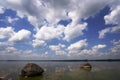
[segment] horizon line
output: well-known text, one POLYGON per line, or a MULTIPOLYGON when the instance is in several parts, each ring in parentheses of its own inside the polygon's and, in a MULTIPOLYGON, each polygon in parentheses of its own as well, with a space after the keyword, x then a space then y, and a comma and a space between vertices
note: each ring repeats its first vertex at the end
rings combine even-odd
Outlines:
POLYGON ((120 61, 120 59, 53 59, 49 60, 45 59, 47 60, 0 60, 1 61, 45 61, 43 62, 48 61, 52 61, 56 62, 54 61, 65 62, 63 61, 69 62, 73 62, 71 61, 75 62, 73 61, 79 61, 77 62, 82 61, 120 61))

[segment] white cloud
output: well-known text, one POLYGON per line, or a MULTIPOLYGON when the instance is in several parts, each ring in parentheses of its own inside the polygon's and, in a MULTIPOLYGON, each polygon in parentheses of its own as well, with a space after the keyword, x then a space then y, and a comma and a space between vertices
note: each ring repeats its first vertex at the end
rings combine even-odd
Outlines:
POLYGON ((120 52, 120 45, 117 45, 115 46, 110 49, 112 54, 115 55, 113 54, 117 54, 117 56, 120 52))
POLYGON ((113 45, 113 46, 110 50, 112 54, 119 54, 120 52, 120 40, 117 41, 115 40, 112 41, 113 45))
POLYGON ((16 33, 12 27, 7 27, 5 28, 0 28, 0 33, 1 31, 0 38, 1 39, 6 39, 6 43, 11 44, 13 44, 11 42, 15 43, 14 42, 24 41, 28 39, 30 37, 31 33, 30 31, 23 29, 17 32, 16 33))
POLYGON ((16 42, 23 41, 29 38, 31 34, 31 32, 27 30, 23 29, 19 31, 14 34, 9 40, 11 42, 16 42))
POLYGON ((107 46, 104 44, 98 44, 100 45, 96 45, 91 49, 96 52, 97 51, 100 49, 105 48, 107 46))
MULTIPOLYGON (((11 46, 7 46, 2 49, 1 48, 0 46, 1 51, 0 56, 0 60, 36 60, 39 59, 37 60, 44 59, 48 59, 49 57, 47 52, 43 53, 38 53, 40 54, 36 53, 35 53, 31 50, 21 50, 11 46)), ((1 45, 1 44, 0 43, 0 45, 1 45)))
POLYGON ((113 45, 115 45, 120 44, 120 40, 116 41, 117 40, 112 40, 114 41, 111 41, 113 45))
POLYGON ((79 36, 83 35, 83 30, 85 30, 87 25, 87 23, 82 23, 84 24, 71 25, 73 24, 68 25, 65 29, 64 33, 65 35, 64 40, 70 41, 70 40, 79 36))
MULTIPOLYGON (((120 10, 120 6, 118 6, 120 1, 120 0, 74 0, 6 0, 2 1, 2 0, 0 2, 1 7, 0 8, 0 13, 4 13, 4 9, 11 9, 16 11, 18 17, 27 17, 28 20, 35 28, 34 40, 32 40, 32 44, 34 47, 45 46, 46 46, 46 41, 49 40, 56 38, 59 39, 69 41, 84 34, 84 30, 87 28, 87 24, 85 21, 83 24, 82 19, 86 19, 90 17, 90 16, 94 16, 97 13, 107 5, 111 6, 110 7, 111 12, 107 15, 104 17, 106 25, 107 24, 118 24, 118 26, 102 29, 104 30, 99 31, 99 38, 104 38, 104 36, 108 33, 115 33, 120 31, 119 23, 120 23, 119 19, 120 17, 120 13, 119 15, 120 10), (71 19, 72 21, 66 27, 64 26, 58 25, 58 22, 61 20, 65 20, 67 19, 71 19)), ((99 53, 99 49, 105 48, 107 46, 103 44, 100 44, 96 45, 90 50, 86 49, 87 45, 87 40, 85 39, 74 43, 67 47, 64 45, 53 45, 49 46, 50 49, 55 52, 56 55, 67 55, 66 51, 67 53, 71 55, 71 54, 77 56, 81 54, 87 53, 90 54, 95 53, 93 52, 99 53)), ((23 41, 30 38, 31 32, 27 30, 21 30, 17 32, 15 32, 13 28, 8 27, 6 28, 0 28, 0 33, 1 31, 0 38, 1 39, 9 38, 7 39, 11 42, 16 42, 23 41)), ((44 57, 48 55, 49 53, 47 52, 42 54, 38 54, 34 53, 31 51, 26 51, 16 50, 11 46, 10 45, 8 49, 6 46, 8 45, 5 46, 7 52, 3 52, 6 53, 11 52, 19 54, 23 52, 24 54, 18 56, 22 58, 24 55, 24 58, 27 58, 34 59, 33 56, 37 58, 40 57, 44 57)), ((16 19, 9 17, 8 18, 9 23, 16 21, 16 19)), ((116 52, 116 48, 113 48, 112 52, 116 52)), ((3 43, 0 44, 2 47, 3 45, 3 43)), ((117 49, 119 47, 118 45, 117 49)))
POLYGON ((36 33, 35 38, 41 40, 50 40, 56 38, 60 38, 61 37, 64 30, 64 26, 60 25, 56 26, 58 27, 51 27, 45 26, 41 27, 41 29, 36 33))
POLYGON ((13 28, 11 27, 7 27, 5 28, 0 28, 0 39, 9 38, 15 34, 13 33, 15 33, 13 28))
MULTIPOLYGON (((29 59, 33 60, 37 59, 35 60, 39 59, 37 60, 42 59, 54 59, 52 58, 56 59, 60 59, 61 56, 63 57, 61 59, 67 59, 68 57, 74 59, 75 57, 75 59, 79 58, 83 59, 82 58, 84 59, 85 57, 89 58, 91 54, 91 56, 97 55, 94 57, 98 56, 97 57, 101 55, 101 52, 99 52, 99 49, 102 49, 106 46, 103 44, 96 45, 92 48, 96 49, 96 51, 92 49, 93 50, 88 50, 86 49, 87 45, 88 44, 84 41, 86 40, 81 40, 79 44, 78 45, 76 41, 75 45, 74 43, 70 45, 74 45, 70 47, 74 47, 72 48, 69 48, 72 50, 67 50, 67 47, 63 44, 54 45, 50 45, 49 48, 54 52, 53 54, 49 54, 49 52, 41 53, 39 51, 39 55, 38 53, 35 53, 31 50, 23 50, 25 51, 17 49, 16 48, 11 46, 3 47, 3 49, 1 49, 1 47, 0 48, 1 50, 0 59, 7 59, 5 60, 12 59, 28 60, 29 59), (70 53, 70 52, 74 52, 75 53, 70 53), (76 47, 77 45, 77 48, 75 48, 76 47), (76 50, 78 51, 75 51, 76 50)), ((4 45, 5 44, 0 44, 0 46, 4 45)))
POLYGON ((0 2, 1 6, 12 9, 16 11, 17 11, 17 15, 21 17, 27 16, 29 21, 36 27, 36 24, 38 24, 42 22, 46 19, 49 22, 47 23, 54 24, 58 24, 56 23, 62 19, 71 18, 73 22, 77 24, 82 18, 88 18, 89 16, 93 16, 95 14, 100 11, 100 9, 104 8, 106 5, 108 0, 98 0, 100 1, 93 0, 92 2, 89 0, 60 0, 61 1, 55 0, 18 0, 20 1, 16 0, 5 0, 0 2), (67 13, 68 11, 68 15, 67 17, 67 13), (95 6, 97 7, 94 7, 95 6))
POLYGON ((20 53, 20 51, 15 48, 11 45, 10 46, 8 42, 2 42, 2 44, 0 44, 0 48, 1 54, 0 53, 1 59, 1 60, 5 60, 14 59, 19 59, 18 56, 20 53), (1 48, 2 46, 2 50, 1 48))
MULTIPOLYGON (((18 16, 22 18, 26 16, 26 18, 27 16, 29 20, 29 17, 33 16, 38 18, 36 19, 40 22, 44 19, 42 17, 44 13, 43 10, 44 7, 41 5, 39 5, 43 3, 39 3, 42 1, 36 0, 24 0, 26 1, 22 0, 17 1, 19 0, 4 0, 6 1, 2 1, 0 2, 2 6, 8 9, 11 9, 16 11, 18 16)), ((34 21, 30 19, 31 21, 30 22, 34 24, 32 25, 37 24, 39 23, 35 23, 31 22, 34 21)))
MULTIPOLYGON (((68 25, 63 33, 65 34, 64 40, 70 41, 72 39, 77 37, 81 35, 83 35, 83 30, 85 30, 87 25, 87 23, 79 24, 81 19, 86 19, 91 16, 92 16, 98 12, 103 8, 106 6, 108 0, 98 0, 100 1, 93 0, 92 2, 89 0, 59 0, 61 1, 55 0, 18 0, 7 0, 3 2, 0 2, 3 7, 9 8, 14 10, 17 11, 17 15, 21 17, 27 16, 29 22, 34 25, 37 32, 35 33, 38 33, 34 36, 37 38, 40 38, 41 40, 41 34, 45 35, 44 40, 48 40, 53 38, 57 36, 62 33, 62 32, 58 34, 54 35, 52 34, 51 38, 50 35, 47 34, 45 30, 45 34, 43 34, 42 30, 46 29, 50 31, 48 32, 51 32, 48 27, 46 28, 43 24, 42 29, 39 25, 44 23, 45 20, 48 22, 44 24, 46 25, 49 24, 53 26, 56 25, 57 25, 58 21, 70 18, 71 20, 72 18, 72 23, 68 25)), ((51 30, 56 28, 52 27, 51 26, 51 30)), ((57 27, 59 27, 58 25, 57 27)))
POLYGON ((116 8, 112 9, 111 13, 107 14, 109 15, 104 16, 105 22, 107 24, 120 24, 120 19, 119 21, 120 17, 120 13, 119 15, 120 10, 120 6, 119 4, 116 8))
POLYGON ((82 40, 78 42, 71 44, 68 48, 68 54, 66 54, 70 57, 74 57, 72 56, 76 57, 81 58, 90 58, 94 57, 95 59, 95 56, 98 57, 102 56, 100 55, 104 56, 104 54, 102 54, 106 52, 102 52, 101 49, 106 48, 104 47, 108 47, 104 44, 99 44, 94 46, 90 49, 87 49, 88 42, 87 44, 86 39, 85 39, 83 40, 82 40))
POLYGON ((107 29, 104 29, 100 31, 99 32, 99 38, 104 38, 105 34, 109 32, 110 30, 110 28, 105 28, 107 29))
POLYGON ((69 55, 72 55, 70 54, 75 55, 81 53, 79 52, 86 48, 88 44, 87 44, 86 40, 87 41, 86 39, 82 40, 81 40, 70 45, 68 48, 69 55))
POLYGON ((8 47, 4 50, 7 52, 6 55, 7 53, 12 54, 17 54, 14 52, 17 52, 17 49, 13 47, 8 47))
POLYGON ((104 38, 107 33, 120 33, 120 26, 117 26, 113 27, 109 27, 104 29, 100 31, 99 32, 99 38, 104 38))
POLYGON ((50 45, 49 48, 53 51, 54 51, 56 55, 65 55, 66 54, 65 47, 67 47, 63 44, 58 44, 60 45, 50 45))
MULTIPOLYGON (((32 25, 37 26, 38 20, 37 18, 33 16, 29 16, 28 19, 28 21, 30 21, 32 25)), ((37 31, 39 28, 36 27, 37 31)))
POLYGON ((0 49, 4 47, 4 48, 8 46, 13 46, 13 44, 9 42, 0 42, 0 49))
POLYGON ((46 45, 45 41, 36 39, 32 41, 34 42, 32 43, 33 47, 37 47, 44 46, 46 45))
POLYGON ((85 39, 83 40, 81 40, 72 44, 68 47, 68 50, 80 50, 84 49, 87 45, 86 41, 88 40, 85 39))
MULTIPOLYGON (((104 44, 99 44, 94 46, 93 45, 92 49, 86 49, 80 50, 82 51, 78 53, 78 56, 83 56, 87 58, 88 58, 88 59, 93 57, 93 58, 97 57, 101 57, 101 58, 106 55, 106 52, 101 51, 101 49, 103 49, 108 46, 104 44)), ((107 50, 106 49, 106 51, 107 51, 107 50)))
POLYGON ((92 2, 89 0, 71 0, 71 7, 70 8, 72 9, 69 9, 70 13, 69 17, 71 17, 73 21, 73 22, 78 23, 81 18, 87 19, 88 17, 92 16, 98 12, 103 8, 104 8, 107 3, 108 0, 103 0, 95 1, 97 0, 92 0, 92 2))
POLYGON ((99 38, 105 38, 103 37, 107 34, 105 33, 119 33, 120 31, 120 19, 119 21, 120 17, 120 13, 119 15, 120 9, 120 0, 116 0, 116 3, 115 1, 111 1, 111 3, 110 5, 109 3, 111 12, 107 15, 104 16, 105 23, 108 24, 117 24, 117 26, 106 28, 100 31, 99 34, 99 38))

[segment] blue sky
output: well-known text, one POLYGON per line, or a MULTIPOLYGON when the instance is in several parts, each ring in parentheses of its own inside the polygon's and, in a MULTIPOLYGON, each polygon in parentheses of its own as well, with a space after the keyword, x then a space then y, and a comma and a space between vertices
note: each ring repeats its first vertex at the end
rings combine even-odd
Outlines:
POLYGON ((120 58, 120 4, 120 0, 87 0, 18 0, 3 0, 5 1, 0 1, 0 51, 0 59, 2 60, 13 59, 21 59, 19 60, 28 59, 80 59, 101 59, 106 58, 104 59, 110 58, 115 59, 120 58))

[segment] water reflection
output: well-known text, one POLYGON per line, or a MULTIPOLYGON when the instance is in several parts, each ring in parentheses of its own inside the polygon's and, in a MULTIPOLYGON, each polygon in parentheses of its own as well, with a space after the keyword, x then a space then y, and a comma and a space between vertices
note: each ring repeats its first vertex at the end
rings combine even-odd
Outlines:
POLYGON ((31 77, 27 77, 19 76, 19 80, 43 80, 43 76, 39 76, 31 77))
POLYGON ((22 78, 19 74, 20 71, 27 62, 0 62, 0 77, 8 75, 7 78, 10 80, 119 80, 120 78, 120 66, 120 62, 91 62, 89 63, 92 65, 92 69, 91 70, 87 70, 80 68, 80 65, 85 63, 82 62, 49 62, 51 63, 47 62, 34 62, 37 64, 41 66, 44 70, 45 71, 42 76, 32 77, 27 78, 23 77, 22 78), (10 75, 7 74, 10 73, 10 75))

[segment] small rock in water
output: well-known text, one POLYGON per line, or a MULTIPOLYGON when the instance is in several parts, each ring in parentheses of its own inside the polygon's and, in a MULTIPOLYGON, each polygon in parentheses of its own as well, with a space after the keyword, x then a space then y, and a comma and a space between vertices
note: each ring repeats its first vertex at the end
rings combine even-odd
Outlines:
POLYGON ((28 77, 36 76, 41 75, 42 75, 42 74, 44 71, 41 67, 36 64, 32 63, 29 63, 25 65, 25 66, 21 71, 21 75, 25 77, 27 76, 28 77))
POLYGON ((80 68, 86 70, 90 71, 92 69, 92 65, 88 63, 80 65, 80 68))

